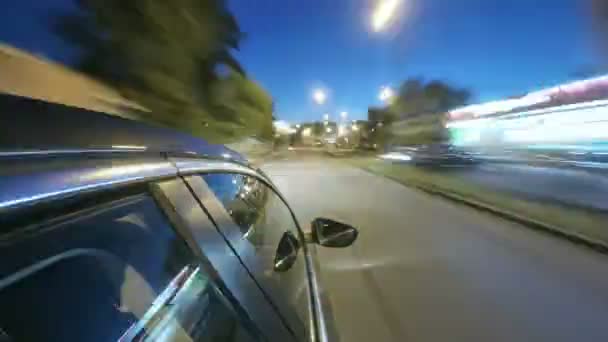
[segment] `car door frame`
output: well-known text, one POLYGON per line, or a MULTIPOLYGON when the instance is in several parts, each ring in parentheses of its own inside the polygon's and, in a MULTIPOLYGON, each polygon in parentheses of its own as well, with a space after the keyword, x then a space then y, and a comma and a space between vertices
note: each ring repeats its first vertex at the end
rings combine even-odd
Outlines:
MULTIPOLYGON (((253 177, 267 186, 277 195, 288 209, 298 231, 298 238, 301 242, 301 249, 303 253, 308 284, 308 311, 309 321, 305 322, 310 330, 309 338, 311 342, 327 342, 328 338, 325 315, 320 294, 321 292, 317 275, 309 247, 305 242, 305 234, 291 207, 279 190, 265 174, 260 170, 227 161, 204 161, 194 158, 169 158, 178 170, 180 175, 189 186, 191 190, 199 200, 201 205, 218 226, 218 220, 227 220, 225 209, 219 205, 215 196, 201 177, 196 177, 201 180, 193 182, 191 176, 216 173, 243 175, 253 177)), ((242 234, 234 222, 225 223, 221 227, 229 229, 221 232, 228 243, 235 233, 239 238, 242 234)), ((249 268, 241 261, 243 267, 249 268)), ((252 275, 254 270, 248 270, 252 275)))
POLYGON ((286 327, 281 317, 275 311, 271 304, 263 294, 262 291, 220 233, 215 225, 199 204, 181 176, 170 180, 154 182, 151 186, 151 191, 162 211, 166 213, 172 225, 176 231, 187 243, 203 264, 214 281, 224 284, 239 304, 247 312, 248 316, 269 340, 290 341, 293 337, 286 327))

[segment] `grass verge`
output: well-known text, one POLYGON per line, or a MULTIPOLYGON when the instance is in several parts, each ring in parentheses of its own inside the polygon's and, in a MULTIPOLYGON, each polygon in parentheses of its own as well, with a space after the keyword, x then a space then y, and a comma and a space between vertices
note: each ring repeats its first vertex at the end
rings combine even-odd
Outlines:
POLYGON ((345 162, 368 171, 394 180, 405 185, 417 187, 425 191, 443 195, 470 205, 496 213, 506 217, 550 232, 604 251, 608 251, 608 216, 596 212, 554 204, 518 198, 510 194, 500 192, 470 182, 456 174, 431 170, 400 164, 393 164, 371 157, 341 159, 345 162))

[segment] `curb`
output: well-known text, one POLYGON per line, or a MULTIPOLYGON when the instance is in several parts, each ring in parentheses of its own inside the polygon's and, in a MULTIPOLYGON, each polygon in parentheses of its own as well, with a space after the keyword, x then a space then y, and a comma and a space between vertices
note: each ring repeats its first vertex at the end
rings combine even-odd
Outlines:
POLYGON ((506 210, 475 200, 462 196, 452 192, 440 189, 436 187, 419 184, 415 184, 411 182, 405 182, 390 176, 378 174, 366 168, 358 168, 371 174, 389 179, 403 186, 416 189, 432 195, 439 196, 457 203, 471 207, 481 211, 485 211, 510 221, 518 223, 526 227, 547 233, 570 241, 577 244, 585 246, 601 253, 608 254, 608 243, 574 232, 570 232, 565 229, 540 221, 522 216, 513 212, 506 210))

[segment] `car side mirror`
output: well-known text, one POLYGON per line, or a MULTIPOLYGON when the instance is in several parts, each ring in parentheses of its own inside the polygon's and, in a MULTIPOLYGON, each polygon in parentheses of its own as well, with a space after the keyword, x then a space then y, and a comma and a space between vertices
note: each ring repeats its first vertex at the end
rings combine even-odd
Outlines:
POLYGON ((310 243, 315 243, 325 247, 338 248, 343 248, 352 245, 359 235, 357 229, 349 225, 325 218, 318 218, 312 221, 311 226, 312 230, 308 239, 310 243))

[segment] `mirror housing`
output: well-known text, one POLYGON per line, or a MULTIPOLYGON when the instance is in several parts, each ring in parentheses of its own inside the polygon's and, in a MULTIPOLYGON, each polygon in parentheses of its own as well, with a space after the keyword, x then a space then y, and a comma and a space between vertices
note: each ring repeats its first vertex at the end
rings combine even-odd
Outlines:
POLYGON ((307 238, 308 242, 318 244, 322 246, 333 248, 342 248, 351 246, 358 237, 358 233, 357 229, 349 225, 325 218, 318 218, 312 221, 311 226, 312 229, 310 234, 307 238))
POLYGON ((290 232, 286 232, 281 239, 278 246, 274 261, 274 271, 279 272, 284 272, 290 269, 294 265, 297 260, 297 256, 299 247, 297 238, 290 232))

